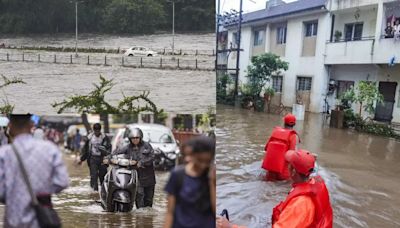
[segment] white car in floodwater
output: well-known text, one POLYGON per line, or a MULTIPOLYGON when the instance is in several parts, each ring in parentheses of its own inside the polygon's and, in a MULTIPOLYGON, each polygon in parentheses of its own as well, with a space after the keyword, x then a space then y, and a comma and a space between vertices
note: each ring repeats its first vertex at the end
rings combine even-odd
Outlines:
POLYGON ((126 50, 127 51, 123 54, 126 56, 141 56, 150 57, 157 56, 157 52, 151 50, 147 48, 138 46, 134 46, 126 50))

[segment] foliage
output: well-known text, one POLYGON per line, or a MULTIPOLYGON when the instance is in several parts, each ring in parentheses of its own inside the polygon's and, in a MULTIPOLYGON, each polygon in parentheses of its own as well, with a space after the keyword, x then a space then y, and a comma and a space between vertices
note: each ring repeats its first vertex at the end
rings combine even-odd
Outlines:
MULTIPOLYGON (((3 84, 0 84, 0 89, 3 89, 8 86, 15 84, 26 84, 23 80, 15 77, 11 79, 10 79, 3 75, 1 75, 1 79, 3 80, 3 84)), ((3 104, 4 105, 0 106, 0 114, 10 114, 13 112, 14 106, 9 103, 7 97, 6 93, 4 91, 4 95, 3 104)))
POLYGON ((264 89, 264 94, 268 96, 273 97, 275 95, 275 91, 272 87, 268 87, 264 89))
POLYGON ((355 96, 355 101, 359 103, 360 104, 360 108, 359 115, 363 114, 362 113, 362 107, 364 107, 364 111, 365 111, 370 114, 373 114, 375 110, 374 104, 375 102, 379 103, 383 101, 383 96, 379 91, 377 85, 376 87, 376 82, 362 81, 358 83, 358 93, 356 97, 355 96))
POLYGON ((224 104, 230 104, 230 105, 234 104, 233 95, 233 91, 228 91, 228 87, 233 83, 233 80, 226 74, 220 74, 218 75, 217 76, 217 80, 216 84, 217 90, 217 103, 224 104))
POLYGON ((342 32, 338 30, 336 30, 334 34, 335 40, 335 41, 339 41, 341 36, 342 36, 342 32))
MULTIPOLYGON (((266 53, 258 56, 253 56, 251 60, 251 65, 248 66, 248 72, 247 76, 249 81, 241 87, 242 96, 242 107, 252 107, 258 111, 262 111, 264 108, 264 99, 260 98, 260 94, 262 91, 266 83, 271 79, 272 75, 280 75, 282 70, 288 70, 288 63, 280 59, 280 57, 274 54, 270 53, 266 53)), ((268 91, 270 93, 272 92, 269 88, 268 91)))
POLYGON ((248 66, 248 75, 247 73, 249 87, 250 89, 250 93, 258 97, 266 83, 270 80, 272 75, 280 75, 282 70, 288 70, 288 63, 280 59, 280 57, 274 54, 270 53, 266 53, 264 54, 252 57, 250 66, 248 66))
POLYGON ((68 109, 72 109, 79 113, 93 113, 100 114, 104 113, 109 114, 133 114, 137 115, 138 113, 148 111, 154 113, 155 116, 163 115, 163 109, 159 110, 155 104, 148 98, 149 92, 144 92, 137 96, 127 96, 123 95, 123 99, 119 101, 118 106, 113 106, 105 100, 105 95, 113 88, 114 84, 113 79, 108 80, 100 75, 100 85, 94 84, 95 89, 86 95, 77 95, 71 96, 63 101, 58 103, 56 102, 51 105, 58 110, 57 113, 63 113, 68 109))
MULTIPOLYGON (((107 33, 152 33, 156 31, 166 30, 170 31, 172 22, 172 4, 164 0, 87 0, 78 2, 78 15, 79 31, 84 32, 107 33)), ((0 33, 22 34, 41 33, 66 33, 75 31, 75 1, 65 0, 0 0, 0 33)), ((175 2, 175 29, 178 31, 213 31, 214 27, 215 1, 211 0, 186 0, 175 2)))
POLYGON ((137 123, 138 121, 138 117, 137 115, 129 114, 114 114, 116 115, 112 115, 113 122, 116 123, 137 123))

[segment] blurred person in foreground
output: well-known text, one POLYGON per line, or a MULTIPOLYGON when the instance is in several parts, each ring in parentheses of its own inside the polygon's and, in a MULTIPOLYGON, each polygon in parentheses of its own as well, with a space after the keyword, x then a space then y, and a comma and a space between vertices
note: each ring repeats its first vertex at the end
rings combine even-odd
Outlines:
POLYGON ((215 179, 216 178, 214 161, 215 151, 215 140, 209 137, 203 136, 192 138, 186 145, 184 149, 190 152, 186 165, 176 167, 172 172, 169 180, 165 188, 168 198, 166 220, 164 224, 164 228, 196 228, 215 227, 216 184, 215 179))
POLYGON ((33 124, 31 120, 31 115, 27 114, 25 115, 10 115, 9 131, 15 151, 11 145, 7 145, 0 148, 0 201, 6 205, 5 210, 4 227, 13 227, 17 228, 34 227, 39 227, 36 213, 32 204, 32 199, 28 191, 27 186, 22 174, 21 167, 18 162, 16 153, 19 153, 23 164, 27 172, 33 191, 41 206, 52 207, 51 199, 51 195, 60 192, 69 185, 69 179, 67 171, 62 159, 62 155, 58 147, 51 142, 33 138, 31 131, 33 124))
MULTIPOLYGON (((272 213, 272 228, 289 228, 293 227, 324 228, 332 228, 333 224, 333 214, 329 198, 329 194, 323 179, 319 175, 311 176, 314 170, 316 157, 308 151, 304 150, 290 150, 286 153, 285 158, 289 165, 290 176, 293 181, 293 187, 284 201, 275 206, 272 213)), ((217 222, 217 228, 244 228, 246 227, 230 224, 226 218, 218 217, 217 222)))

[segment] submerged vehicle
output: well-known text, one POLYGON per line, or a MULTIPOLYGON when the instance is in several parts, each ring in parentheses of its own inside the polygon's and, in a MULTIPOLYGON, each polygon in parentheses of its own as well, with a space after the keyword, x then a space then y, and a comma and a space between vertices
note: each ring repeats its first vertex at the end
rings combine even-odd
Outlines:
POLYGON ((131 211, 135 203, 136 195, 138 184, 137 165, 137 161, 131 160, 123 154, 111 156, 111 159, 105 158, 103 162, 105 164, 110 164, 111 168, 109 168, 99 192, 101 205, 106 211, 111 212, 127 212, 131 211))

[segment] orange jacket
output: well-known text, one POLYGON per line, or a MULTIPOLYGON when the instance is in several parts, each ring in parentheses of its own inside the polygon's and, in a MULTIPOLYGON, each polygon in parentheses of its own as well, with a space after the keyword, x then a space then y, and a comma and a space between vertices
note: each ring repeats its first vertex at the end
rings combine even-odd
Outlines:
POLYGON ((289 227, 294 228, 302 228, 309 227, 313 222, 314 218, 315 206, 311 197, 304 195, 293 198, 282 212, 279 218, 279 220, 274 223, 272 227, 275 228, 285 228, 289 227))

